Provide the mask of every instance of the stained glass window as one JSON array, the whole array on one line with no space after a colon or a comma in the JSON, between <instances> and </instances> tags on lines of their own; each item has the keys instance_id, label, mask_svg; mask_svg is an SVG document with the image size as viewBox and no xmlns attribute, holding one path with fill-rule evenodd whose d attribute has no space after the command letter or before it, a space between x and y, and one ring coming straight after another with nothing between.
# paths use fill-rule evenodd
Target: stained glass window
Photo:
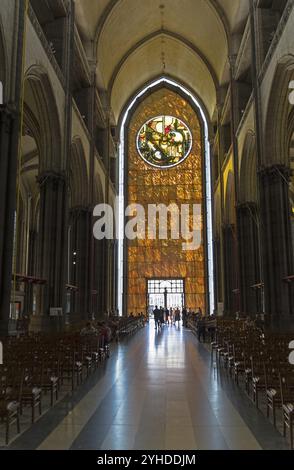
<instances>
[{"instance_id":1,"label":"stained glass window","mask_svg":"<svg viewBox=\"0 0 294 470\"><path fill-rule=\"evenodd\" d=\"M202 136L200 123L197 116L189 103L173 91L162 88L149 95L140 105L135 112L130 122L128 131L127 174L128 189L126 198L127 204L136 203L140 204L145 208L147 226L148 205L162 203L168 205L175 202L180 208L181 204L203 204ZM196 309L200 306L205 311L205 258L204 243L196 251L183 251L182 247L183 239L175 240L171 239L161 240L157 236L157 240L143 239L127 240L127 265L126 298L128 312L138 313L146 310L148 293L146 281L154 279L182 279L184 283L185 302L187 307ZM189 123L192 136L192 145L190 153L181 163L180 167L174 165L159 168L146 162L139 154L137 140L139 130L144 128L143 123L149 122L152 116L179 116L182 122ZM171 218L168 218L168 233L170 233Z\"/></svg>"},{"instance_id":2,"label":"stained glass window","mask_svg":"<svg viewBox=\"0 0 294 470\"><path fill-rule=\"evenodd\" d=\"M176 117L163 115L152 119L145 123L139 132L137 138L137 144L138 150L141 156L147 163L160 168L176 166L185 160L191 151L192 145L192 136L190 131L186 124Z\"/></svg>"}]
</instances>

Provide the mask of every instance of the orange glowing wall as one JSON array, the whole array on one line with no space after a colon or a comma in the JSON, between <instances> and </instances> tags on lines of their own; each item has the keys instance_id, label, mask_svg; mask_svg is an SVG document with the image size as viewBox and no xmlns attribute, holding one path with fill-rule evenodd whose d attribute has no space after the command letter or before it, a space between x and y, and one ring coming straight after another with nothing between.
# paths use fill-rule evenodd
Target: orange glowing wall
<instances>
[{"instance_id":1,"label":"orange glowing wall","mask_svg":"<svg viewBox=\"0 0 294 470\"><path fill-rule=\"evenodd\" d=\"M201 127L197 116L190 104L179 95L168 89L162 88L149 96L138 107L131 120L128 134L127 175L128 180L127 203L138 203L145 207L146 215L148 204L162 203L168 205L172 203L183 204L203 204L202 151ZM193 251L183 251L182 247L183 239L175 240L150 240L146 238L142 240L127 241L127 313L137 313L146 311L146 279L157 278L185 278L185 297L187 307L195 309L200 306L204 311L205 307L205 271L204 248L203 241L200 249ZM144 162L138 152L136 144L137 133L145 122L154 117L165 114L177 117L186 123L192 132L193 144L191 153L183 163L173 168L167 169L157 169ZM201 227L203 240L203 222Z\"/></svg>"}]
</instances>

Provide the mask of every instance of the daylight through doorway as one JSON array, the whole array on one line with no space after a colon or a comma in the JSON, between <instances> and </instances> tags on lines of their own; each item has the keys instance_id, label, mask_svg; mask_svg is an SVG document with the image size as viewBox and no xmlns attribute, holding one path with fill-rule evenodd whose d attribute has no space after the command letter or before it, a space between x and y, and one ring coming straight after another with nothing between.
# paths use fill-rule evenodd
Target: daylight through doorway
<instances>
[{"instance_id":1,"label":"daylight through doorway","mask_svg":"<svg viewBox=\"0 0 294 470\"><path fill-rule=\"evenodd\" d=\"M147 310L148 314L152 316L152 313L156 306L160 308L160 307L164 307L166 309L175 308L179 308L181 311L185 304L185 286L184 279L151 279L147 281Z\"/></svg>"}]
</instances>

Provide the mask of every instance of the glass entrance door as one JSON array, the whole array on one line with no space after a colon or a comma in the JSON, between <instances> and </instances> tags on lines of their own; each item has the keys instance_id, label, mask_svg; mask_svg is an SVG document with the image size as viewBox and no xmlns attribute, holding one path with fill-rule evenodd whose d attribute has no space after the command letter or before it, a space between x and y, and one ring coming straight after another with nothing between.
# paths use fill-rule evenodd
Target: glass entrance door
<instances>
[{"instance_id":1,"label":"glass entrance door","mask_svg":"<svg viewBox=\"0 0 294 470\"><path fill-rule=\"evenodd\" d=\"M158 307L171 308L178 308L182 309L185 304L184 285L184 279L151 279L147 281L147 308L149 315L153 316L153 311L156 305Z\"/></svg>"}]
</instances>

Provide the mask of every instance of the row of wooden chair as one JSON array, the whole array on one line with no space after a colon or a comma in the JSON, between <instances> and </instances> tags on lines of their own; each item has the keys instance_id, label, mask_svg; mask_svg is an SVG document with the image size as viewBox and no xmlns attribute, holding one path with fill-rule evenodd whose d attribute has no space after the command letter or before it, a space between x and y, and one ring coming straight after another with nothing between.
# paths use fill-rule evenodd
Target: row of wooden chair
<instances>
[{"instance_id":1,"label":"row of wooden chair","mask_svg":"<svg viewBox=\"0 0 294 470\"><path fill-rule=\"evenodd\" d=\"M225 369L237 386L243 383L247 394L259 409L262 398L266 404L266 414L268 418L272 417L274 426L277 426L277 412L280 410L283 426L284 437L289 429L291 450L294 446L294 367L288 362L289 352L289 344L292 338L288 335L281 335L263 332L254 326L246 323L246 321L222 320L217 323L215 342L214 340L211 345L211 359L219 369Z\"/></svg>"},{"instance_id":2,"label":"row of wooden chair","mask_svg":"<svg viewBox=\"0 0 294 470\"><path fill-rule=\"evenodd\" d=\"M23 408L29 407L31 411L31 422L35 423L36 410L42 415L42 396L50 392L50 401L51 407L58 400L60 389L66 382L70 383L72 391L95 371L101 362L109 356L109 350L104 343L104 338L100 336L86 338L76 335L71 337L57 338L53 341L44 337L44 342L39 342L39 338L25 338L27 340L9 339L4 343L5 365L0 367L0 421L5 424L6 444L10 441L10 429L12 424L17 423L17 432L20 433L20 417L23 412Z\"/></svg>"},{"instance_id":3,"label":"row of wooden chair","mask_svg":"<svg viewBox=\"0 0 294 470\"><path fill-rule=\"evenodd\" d=\"M144 320L140 317L123 317L120 322L119 326L117 330L117 339L118 341L123 338L130 335L135 334L138 330L144 326Z\"/></svg>"},{"instance_id":4,"label":"row of wooden chair","mask_svg":"<svg viewBox=\"0 0 294 470\"><path fill-rule=\"evenodd\" d=\"M58 401L61 388L70 385L72 391L86 380L110 354L109 345L101 329L101 333L81 336L80 331L73 333L61 333L54 336L40 333L24 335L17 337L2 338L4 353L4 366L0 366L0 420L5 426L5 442L9 443L11 426L16 423L18 434L20 431L20 419L24 408L31 408L31 422L34 423L36 418L36 410L41 416L42 412L42 403L44 395L50 393L50 405L53 406ZM122 318L112 322L114 337L118 330L120 338L134 333L142 326L140 318Z\"/></svg>"}]
</instances>

